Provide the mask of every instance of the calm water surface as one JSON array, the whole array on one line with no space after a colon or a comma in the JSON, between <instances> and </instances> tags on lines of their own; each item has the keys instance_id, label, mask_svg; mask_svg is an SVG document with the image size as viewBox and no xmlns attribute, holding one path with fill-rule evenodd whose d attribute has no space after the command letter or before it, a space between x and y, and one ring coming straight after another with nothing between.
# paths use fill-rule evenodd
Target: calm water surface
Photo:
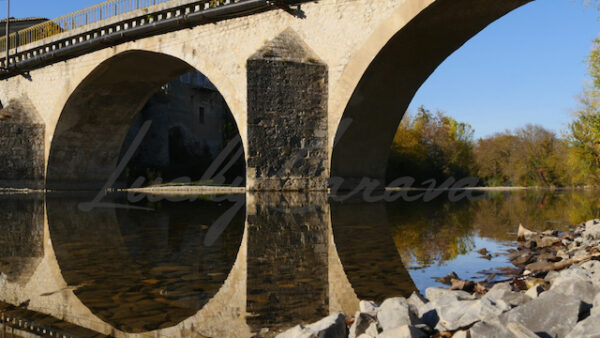
<instances>
[{"instance_id":1,"label":"calm water surface","mask_svg":"<svg viewBox=\"0 0 600 338\"><path fill-rule=\"evenodd\" d=\"M185 196L176 201L154 196L139 196L136 203L128 202L127 196L112 196L102 199L103 204L90 209L91 196L69 194L53 195L0 195L0 316L17 332L60 333L72 336L170 336L231 337L270 336L300 322L311 322L338 310L352 315L357 309L359 299L381 300L393 296L409 296L413 291L439 285L433 279L453 271L463 278L484 279L492 270L509 265L505 252L514 245L515 232L519 223L534 230L559 229L600 215L600 204L595 191L488 192L478 201L449 202L444 195L430 202L411 202L367 203L359 199L336 202L324 194L256 194L221 196ZM492 255L491 260L476 252L485 247Z\"/></svg>"}]
</instances>

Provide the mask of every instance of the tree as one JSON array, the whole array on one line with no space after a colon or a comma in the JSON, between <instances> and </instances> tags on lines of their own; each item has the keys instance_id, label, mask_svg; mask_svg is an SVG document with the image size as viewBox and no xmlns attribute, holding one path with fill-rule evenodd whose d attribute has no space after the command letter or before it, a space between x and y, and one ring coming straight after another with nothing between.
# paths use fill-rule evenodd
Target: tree
<instances>
[{"instance_id":1,"label":"tree","mask_svg":"<svg viewBox=\"0 0 600 338\"><path fill-rule=\"evenodd\" d=\"M567 144L552 132L537 125L528 125L513 132L506 131L478 141L475 154L479 176L490 186L505 185L532 186L563 186L569 184L567 163Z\"/></svg>"},{"instance_id":2,"label":"tree","mask_svg":"<svg viewBox=\"0 0 600 338\"><path fill-rule=\"evenodd\" d=\"M591 82L584 91L580 100L580 107L575 113L575 120L569 124L566 137L570 147L569 152L570 155L569 162L574 169L573 183L578 184L589 184L596 185L600 183L600 40L596 40L593 49L588 58L588 72L591 78Z\"/></svg>"},{"instance_id":3,"label":"tree","mask_svg":"<svg viewBox=\"0 0 600 338\"><path fill-rule=\"evenodd\" d=\"M473 130L469 124L459 122L439 111L435 114L421 106L414 117L406 115L397 130L391 150L390 162L388 168L388 182L400 176L410 176L421 182L431 179L438 181L443 181L450 177L461 178L472 174L472 166L474 162L473 153Z\"/></svg>"}]
</instances>

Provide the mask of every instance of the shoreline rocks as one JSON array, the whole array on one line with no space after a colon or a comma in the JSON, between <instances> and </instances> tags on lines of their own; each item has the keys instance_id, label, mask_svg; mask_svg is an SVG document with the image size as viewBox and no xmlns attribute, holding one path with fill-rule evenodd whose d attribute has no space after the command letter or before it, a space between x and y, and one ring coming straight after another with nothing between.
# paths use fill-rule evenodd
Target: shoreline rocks
<instances>
[{"instance_id":1,"label":"shoreline rocks","mask_svg":"<svg viewBox=\"0 0 600 338\"><path fill-rule=\"evenodd\" d=\"M493 277L481 282L460 280L455 273L439 279L453 288L427 288L425 297L415 292L408 299L401 297L387 299L379 305L371 301L360 301L360 310L350 319L340 313L334 314L319 322L306 326L297 326L277 336L283 338L312 337L344 338L463 337L600 337L600 220L591 220L562 232L558 231L533 232L520 225L517 234L519 247L508 254L510 261L517 268L503 275L506 279L499 282L491 282ZM336 326L335 330L321 322L324 321Z\"/></svg>"}]
</instances>

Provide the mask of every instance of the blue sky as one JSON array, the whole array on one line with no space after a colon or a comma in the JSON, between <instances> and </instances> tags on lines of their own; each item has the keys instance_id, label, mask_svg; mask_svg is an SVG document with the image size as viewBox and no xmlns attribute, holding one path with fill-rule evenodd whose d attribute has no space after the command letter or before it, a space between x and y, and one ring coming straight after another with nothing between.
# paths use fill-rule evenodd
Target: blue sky
<instances>
[{"instance_id":1,"label":"blue sky","mask_svg":"<svg viewBox=\"0 0 600 338\"><path fill-rule=\"evenodd\" d=\"M432 110L442 110L459 120L469 123L474 127L476 138L504 130L517 128L529 123L534 123L559 132L565 128L577 106L577 98L586 80L586 69L585 60L600 29L600 12L594 7L584 7L581 1L561 0L538 0L512 12L489 26L446 60L423 85L413 100L410 111L414 112L418 106L423 105Z\"/></svg>"},{"instance_id":2,"label":"blue sky","mask_svg":"<svg viewBox=\"0 0 600 338\"><path fill-rule=\"evenodd\" d=\"M586 78L585 59L590 50L593 41L600 31L600 12L595 7L584 7L581 0L537 0L498 20L472 39L443 63L421 88L413 100L410 110L414 112L418 106L423 105L432 110L442 110L459 120L470 123L474 128L478 137L522 126L528 123L536 123L558 132L563 130L572 117L572 112L577 106L576 96L580 93ZM95 4L98 0L11 0L12 15L16 17L41 16L52 18ZM0 15L5 16L4 0L0 0Z\"/></svg>"}]
</instances>

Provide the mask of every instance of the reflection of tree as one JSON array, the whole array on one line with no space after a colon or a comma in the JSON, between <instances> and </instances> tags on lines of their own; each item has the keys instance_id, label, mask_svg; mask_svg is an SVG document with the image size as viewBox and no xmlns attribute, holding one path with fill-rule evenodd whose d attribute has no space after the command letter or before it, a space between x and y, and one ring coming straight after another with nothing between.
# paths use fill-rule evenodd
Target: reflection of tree
<instances>
[{"instance_id":1,"label":"reflection of tree","mask_svg":"<svg viewBox=\"0 0 600 338\"><path fill-rule=\"evenodd\" d=\"M503 240L515 240L514 234L519 224L536 231L541 231L551 229L564 229L568 225L578 223L598 216L598 200L591 191L561 191L555 192L525 191L527 192L497 193L489 193L487 199L476 202L475 207L476 212L474 218L473 228L478 230L480 236Z\"/></svg>"},{"instance_id":2,"label":"reflection of tree","mask_svg":"<svg viewBox=\"0 0 600 338\"><path fill-rule=\"evenodd\" d=\"M390 208L390 218L392 222L392 233L395 243L404 262L411 262L416 265L422 267L451 260L457 256L468 252L474 248L474 244L470 236L472 219L472 207L467 203L452 203L440 200L429 203L404 203L399 207Z\"/></svg>"},{"instance_id":3,"label":"reflection of tree","mask_svg":"<svg viewBox=\"0 0 600 338\"><path fill-rule=\"evenodd\" d=\"M565 229L569 225L600 217L600 201L595 195L595 191L519 191L517 192L488 192L485 199L473 202L452 203L441 198L430 203L419 202L411 203L396 203L388 206L394 240L403 261L421 267L429 266L435 263L440 264L473 250L475 245L472 237L476 232L478 236L501 241L515 241L517 228L520 223L536 232L551 229Z\"/></svg>"}]
</instances>

